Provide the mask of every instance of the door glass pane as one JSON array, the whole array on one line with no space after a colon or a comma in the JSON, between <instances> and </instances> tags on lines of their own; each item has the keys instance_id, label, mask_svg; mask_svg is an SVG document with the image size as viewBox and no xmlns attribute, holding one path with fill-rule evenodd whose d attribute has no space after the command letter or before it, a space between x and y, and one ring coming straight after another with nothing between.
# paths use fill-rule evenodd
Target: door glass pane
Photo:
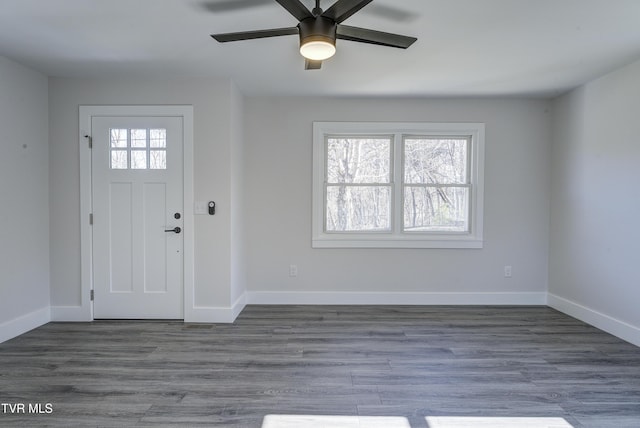
<instances>
[{"instance_id":1,"label":"door glass pane","mask_svg":"<svg viewBox=\"0 0 640 428\"><path fill-rule=\"evenodd\" d=\"M406 186L404 193L403 231L408 232L469 232L469 189L465 187L417 187Z\"/></svg>"},{"instance_id":2,"label":"door glass pane","mask_svg":"<svg viewBox=\"0 0 640 428\"><path fill-rule=\"evenodd\" d=\"M127 148L127 129L110 129L110 146L113 148Z\"/></svg>"},{"instance_id":3,"label":"door glass pane","mask_svg":"<svg viewBox=\"0 0 640 428\"><path fill-rule=\"evenodd\" d=\"M128 154L127 150L112 150L111 152L110 169L128 169L127 160L127 154Z\"/></svg>"},{"instance_id":4,"label":"door glass pane","mask_svg":"<svg viewBox=\"0 0 640 428\"><path fill-rule=\"evenodd\" d=\"M387 231L391 229L390 200L391 190L389 186L327 186L327 200L325 229L329 232L368 231Z\"/></svg>"},{"instance_id":5,"label":"door glass pane","mask_svg":"<svg viewBox=\"0 0 640 428\"><path fill-rule=\"evenodd\" d=\"M332 183L390 183L391 159L391 140L387 138L345 138L338 137L327 139L327 182Z\"/></svg>"},{"instance_id":6,"label":"door glass pane","mask_svg":"<svg viewBox=\"0 0 640 428\"><path fill-rule=\"evenodd\" d=\"M166 169L166 150L150 150L150 169Z\"/></svg>"},{"instance_id":7,"label":"door glass pane","mask_svg":"<svg viewBox=\"0 0 640 428\"><path fill-rule=\"evenodd\" d=\"M131 129L131 148L145 148L147 145L147 129Z\"/></svg>"},{"instance_id":8,"label":"door glass pane","mask_svg":"<svg viewBox=\"0 0 640 428\"><path fill-rule=\"evenodd\" d=\"M147 152L144 150L131 150L131 169L147 169Z\"/></svg>"},{"instance_id":9,"label":"door glass pane","mask_svg":"<svg viewBox=\"0 0 640 428\"><path fill-rule=\"evenodd\" d=\"M166 148L166 129L150 129L150 148Z\"/></svg>"},{"instance_id":10,"label":"door glass pane","mask_svg":"<svg viewBox=\"0 0 640 428\"><path fill-rule=\"evenodd\" d=\"M405 183L418 184L467 184L468 138L405 138L404 143L404 171Z\"/></svg>"}]
</instances>

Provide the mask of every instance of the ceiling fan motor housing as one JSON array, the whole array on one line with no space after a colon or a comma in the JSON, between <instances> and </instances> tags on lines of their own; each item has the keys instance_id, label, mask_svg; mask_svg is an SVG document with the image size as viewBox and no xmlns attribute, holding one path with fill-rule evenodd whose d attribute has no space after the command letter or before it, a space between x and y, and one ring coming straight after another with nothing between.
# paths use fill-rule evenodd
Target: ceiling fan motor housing
<instances>
[{"instance_id":1,"label":"ceiling fan motor housing","mask_svg":"<svg viewBox=\"0 0 640 428\"><path fill-rule=\"evenodd\" d=\"M317 16L312 18L307 18L303 20L298 24L300 40L300 46L310 42L314 42L319 41L329 43L335 46L337 26L336 22L328 18L321 16Z\"/></svg>"}]
</instances>

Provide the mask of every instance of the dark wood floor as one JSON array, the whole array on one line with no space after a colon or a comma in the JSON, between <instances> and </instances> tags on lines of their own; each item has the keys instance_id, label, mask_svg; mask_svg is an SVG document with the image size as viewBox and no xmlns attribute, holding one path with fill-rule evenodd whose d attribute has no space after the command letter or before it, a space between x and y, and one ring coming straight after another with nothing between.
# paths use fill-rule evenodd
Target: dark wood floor
<instances>
[{"instance_id":1,"label":"dark wood floor","mask_svg":"<svg viewBox=\"0 0 640 428\"><path fill-rule=\"evenodd\" d=\"M233 325L205 325L176 322L100 321L92 323L51 323L0 345L0 403L24 403L27 413L15 415L0 411L0 426L199 426L262 427L266 415L314 415L323 423L302 422L291 417L268 417L264 427L345 427L430 428L426 418L435 416L563 418L572 427L640 427L640 349L547 307L291 306L248 306ZM42 414L28 414L28 404L42 404ZM498 426L519 426L518 420L504 419L512 423ZM541 423L530 427L540 428L551 426ZM469 426L491 426L471 422ZM328 415L348 418L319 418ZM53 413L46 414L48 402Z\"/></svg>"}]
</instances>

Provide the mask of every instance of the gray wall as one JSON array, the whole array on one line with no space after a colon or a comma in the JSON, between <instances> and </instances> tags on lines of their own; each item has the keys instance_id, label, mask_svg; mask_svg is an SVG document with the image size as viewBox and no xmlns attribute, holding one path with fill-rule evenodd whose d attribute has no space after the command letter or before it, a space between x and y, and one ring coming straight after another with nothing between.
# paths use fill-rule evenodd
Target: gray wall
<instances>
[{"instance_id":1,"label":"gray wall","mask_svg":"<svg viewBox=\"0 0 640 428\"><path fill-rule=\"evenodd\" d=\"M640 210L640 62L636 62L581 87L554 101L554 140L552 152L552 189L550 256L550 290L553 305L640 344L640 269L640 229L637 224Z\"/></svg>"},{"instance_id":2,"label":"gray wall","mask_svg":"<svg viewBox=\"0 0 640 428\"><path fill-rule=\"evenodd\" d=\"M245 102L245 174L248 271L248 287L251 301L305 301L304 293L341 292L362 293L383 293L381 300L394 293L462 293L456 303L481 303L473 293L498 293L488 299L498 304L505 293L546 293L548 270L550 116L548 102L541 100L518 100L462 99L446 100L306 98L248 98ZM311 249L311 233L312 121L393 121L486 122L485 177L484 250L453 250ZM289 277L289 264L298 265L299 277ZM513 278L504 278L504 265L513 265ZM310 301L323 302L315 295ZM430 302L429 294L423 302Z\"/></svg>"},{"instance_id":3,"label":"gray wall","mask_svg":"<svg viewBox=\"0 0 640 428\"><path fill-rule=\"evenodd\" d=\"M6 329L20 328L19 325L8 325L17 319L37 312L36 318L46 323L49 304L49 256L48 115L47 103L48 85L46 76L31 70L0 56L0 273L0 342ZM26 329L33 320L23 323Z\"/></svg>"},{"instance_id":4,"label":"gray wall","mask_svg":"<svg viewBox=\"0 0 640 428\"><path fill-rule=\"evenodd\" d=\"M231 122L231 157L230 161L231 175L231 210L232 214L231 221L231 278L230 301L232 306L243 299L247 285L247 273L245 237L244 177L245 173L244 162L244 98L240 92L234 89L231 94L230 107L232 113ZM243 305L239 304L236 309L241 310Z\"/></svg>"}]
</instances>

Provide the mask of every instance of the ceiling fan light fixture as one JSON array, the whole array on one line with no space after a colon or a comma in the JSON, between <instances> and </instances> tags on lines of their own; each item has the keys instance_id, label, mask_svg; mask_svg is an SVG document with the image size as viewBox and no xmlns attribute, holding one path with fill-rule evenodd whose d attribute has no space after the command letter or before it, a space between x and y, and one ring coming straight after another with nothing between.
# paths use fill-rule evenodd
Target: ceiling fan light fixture
<instances>
[{"instance_id":1,"label":"ceiling fan light fixture","mask_svg":"<svg viewBox=\"0 0 640 428\"><path fill-rule=\"evenodd\" d=\"M336 51L336 30L337 26L335 22L322 16L315 17L302 20L298 25L300 38L300 52L302 56L309 60L316 61L321 61L332 57Z\"/></svg>"},{"instance_id":2,"label":"ceiling fan light fixture","mask_svg":"<svg viewBox=\"0 0 640 428\"><path fill-rule=\"evenodd\" d=\"M300 51L301 55L307 59L315 61L320 61L325 60L331 57L335 54L336 50L335 45L327 41L321 40L310 40L300 46Z\"/></svg>"}]
</instances>

